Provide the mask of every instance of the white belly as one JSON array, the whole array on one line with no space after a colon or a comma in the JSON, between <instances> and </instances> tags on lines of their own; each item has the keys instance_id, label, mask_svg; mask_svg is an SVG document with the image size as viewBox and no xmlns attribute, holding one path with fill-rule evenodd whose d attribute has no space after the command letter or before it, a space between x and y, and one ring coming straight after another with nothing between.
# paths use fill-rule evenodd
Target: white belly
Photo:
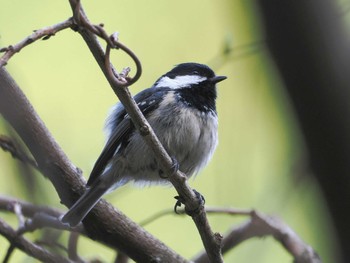
<instances>
[{"instance_id":1,"label":"white belly","mask_svg":"<svg viewBox=\"0 0 350 263\"><path fill-rule=\"evenodd\" d=\"M190 177L204 167L211 158L217 145L217 117L215 113L211 112L207 114L203 114L199 111L190 107L179 107L172 98L163 101L159 107L148 120L158 137L170 156L174 157L178 161L180 170ZM123 154L130 169L127 169L129 174L130 180L148 182L163 182L167 180L159 178L159 168L156 163L156 159L153 153L145 143L142 137L137 132L130 139L129 144ZM167 96L174 96L172 93Z\"/></svg>"}]
</instances>

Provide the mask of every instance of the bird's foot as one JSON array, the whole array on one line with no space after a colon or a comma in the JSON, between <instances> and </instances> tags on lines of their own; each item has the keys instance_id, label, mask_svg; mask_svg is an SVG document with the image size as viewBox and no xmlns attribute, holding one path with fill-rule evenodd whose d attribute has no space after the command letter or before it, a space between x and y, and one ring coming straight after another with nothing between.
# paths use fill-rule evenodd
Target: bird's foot
<instances>
[{"instance_id":1,"label":"bird's foot","mask_svg":"<svg viewBox=\"0 0 350 263\"><path fill-rule=\"evenodd\" d=\"M204 206L205 202L205 200L204 196L194 189L192 189L197 198L198 202L198 204L197 209L191 210L190 210L185 207L185 212L190 216L197 212L200 207ZM185 204L185 201L183 197L181 196L175 196L174 198L177 200L174 207L174 211L176 214L180 214L180 212L178 210L179 206L180 208L182 204Z\"/></svg>"}]
</instances>

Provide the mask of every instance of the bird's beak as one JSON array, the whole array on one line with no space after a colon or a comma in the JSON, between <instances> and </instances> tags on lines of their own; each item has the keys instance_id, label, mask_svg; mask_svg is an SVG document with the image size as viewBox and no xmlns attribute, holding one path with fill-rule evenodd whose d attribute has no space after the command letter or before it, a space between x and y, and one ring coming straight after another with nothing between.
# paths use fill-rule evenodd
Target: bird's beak
<instances>
[{"instance_id":1,"label":"bird's beak","mask_svg":"<svg viewBox=\"0 0 350 263\"><path fill-rule=\"evenodd\" d=\"M225 76L216 76L214 77L213 77L209 80L214 84L215 84L224 80L228 77Z\"/></svg>"}]
</instances>

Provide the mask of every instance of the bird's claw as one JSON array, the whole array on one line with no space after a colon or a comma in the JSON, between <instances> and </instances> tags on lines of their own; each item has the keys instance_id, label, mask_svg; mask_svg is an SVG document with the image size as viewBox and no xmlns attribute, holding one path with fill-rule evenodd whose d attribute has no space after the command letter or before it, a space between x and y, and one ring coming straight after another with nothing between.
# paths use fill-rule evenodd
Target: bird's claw
<instances>
[{"instance_id":1,"label":"bird's claw","mask_svg":"<svg viewBox=\"0 0 350 263\"><path fill-rule=\"evenodd\" d=\"M180 214L180 212L178 210L179 207L181 207L181 205L185 203L184 197L178 196L173 197L177 200L174 206L174 211L176 214ZM205 200L204 196L194 189L192 189L192 190L196 196L198 201L198 208L205 205ZM185 212L189 215L191 216L193 214L198 210L196 209L191 211L185 208Z\"/></svg>"}]
</instances>

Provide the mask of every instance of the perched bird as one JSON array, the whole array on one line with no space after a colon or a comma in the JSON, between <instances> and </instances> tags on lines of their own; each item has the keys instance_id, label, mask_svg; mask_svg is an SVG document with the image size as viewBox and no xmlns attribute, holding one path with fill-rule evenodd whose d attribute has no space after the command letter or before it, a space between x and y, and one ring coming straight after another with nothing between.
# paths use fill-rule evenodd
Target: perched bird
<instances>
[{"instance_id":1,"label":"perched bird","mask_svg":"<svg viewBox=\"0 0 350 263\"><path fill-rule=\"evenodd\" d=\"M137 104L170 156L176 160L180 170L190 177L206 165L211 158L218 143L218 137L217 133L218 121L216 109L216 100L217 96L216 83L227 78L223 76L218 76L206 65L195 63L184 63L176 66L157 80L152 87L144 90L137 94L134 98ZM162 172L153 153L135 128L122 104L118 103L113 109L107 121L108 140L90 175L87 185L87 190L61 219L63 223L74 226L81 222L104 194L121 186L131 181L144 184L159 183L169 183L160 176Z\"/></svg>"}]
</instances>

